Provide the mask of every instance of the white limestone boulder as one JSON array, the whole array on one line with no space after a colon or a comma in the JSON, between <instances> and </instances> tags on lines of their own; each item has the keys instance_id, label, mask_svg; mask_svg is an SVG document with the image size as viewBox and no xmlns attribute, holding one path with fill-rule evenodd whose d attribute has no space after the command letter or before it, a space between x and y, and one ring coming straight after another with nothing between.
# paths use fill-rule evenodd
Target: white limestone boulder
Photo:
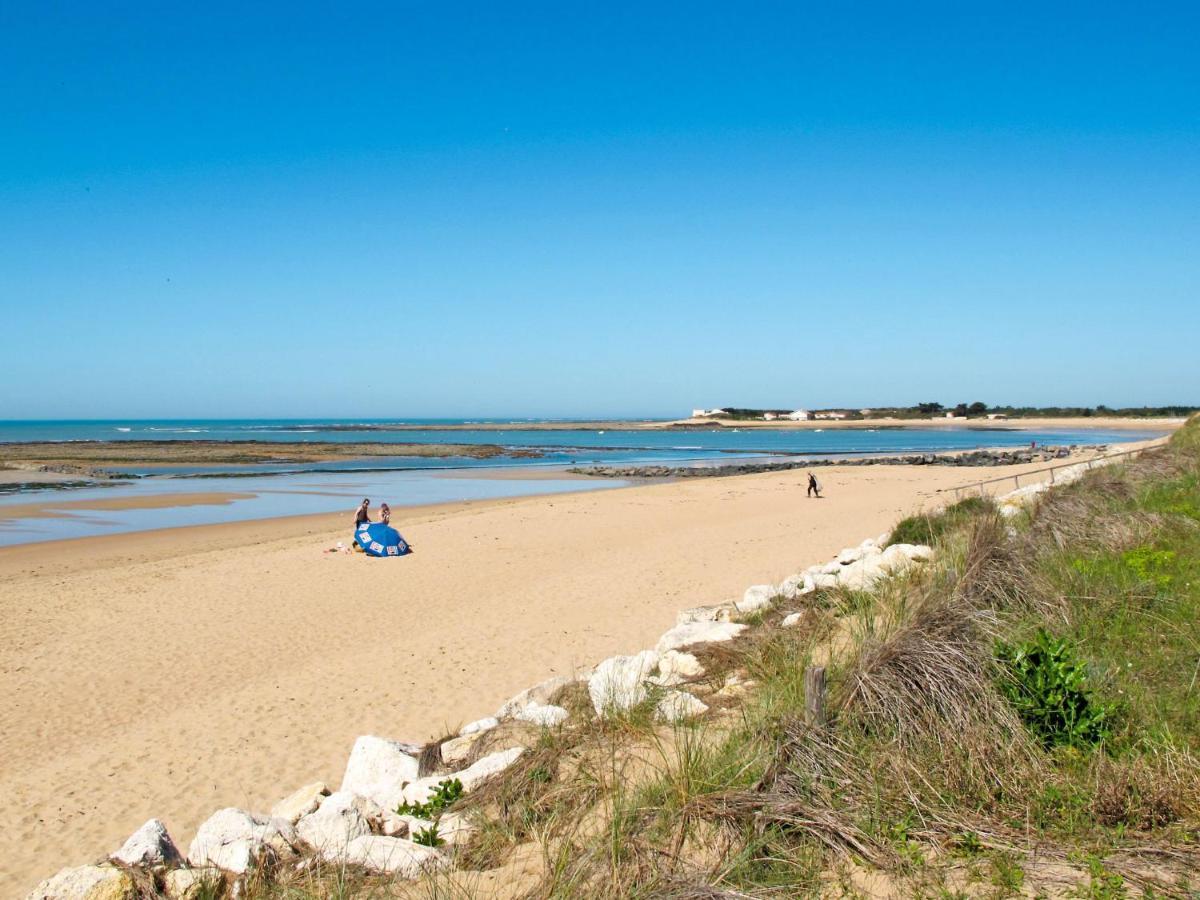
<instances>
[{"instance_id":1,"label":"white limestone boulder","mask_svg":"<svg viewBox=\"0 0 1200 900\"><path fill-rule=\"evenodd\" d=\"M844 567L838 577L839 586L852 590L870 590L876 583L887 575L887 570L879 563L880 557L876 556L860 559Z\"/></svg>"},{"instance_id":2,"label":"white limestone boulder","mask_svg":"<svg viewBox=\"0 0 1200 900\"><path fill-rule=\"evenodd\" d=\"M844 566L857 561L863 557L863 550L859 547L845 548L838 553L835 560L838 564Z\"/></svg>"},{"instance_id":3,"label":"white limestone boulder","mask_svg":"<svg viewBox=\"0 0 1200 900\"><path fill-rule=\"evenodd\" d=\"M568 711L561 706L531 702L511 715L514 719L543 727L553 727L561 724L566 721L569 716Z\"/></svg>"},{"instance_id":4,"label":"white limestone boulder","mask_svg":"<svg viewBox=\"0 0 1200 900\"><path fill-rule=\"evenodd\" d=\"M221 883L222 877L219 869L212 867L180 868L167 871L163 879L164 891L169 900L197 900L205 896L217 896L217 886Z\"/></svg>"},{"instance_id":5,"label":"white limestone boulder","mask_svg":"<svg viewBox=\"0 0 1200 900\"><path fill-rule=\"evenodd\" d=\"M293 824L301 818L313 812L320 806L322 801L330 792L324 782L316 782L303 786L273 806L270 812L271 817L287 820Z\"/></svg>"},{"instance_id":6,"label":"white limestone boulder","mask_svg":"<svg viewBox=\"0 0 1200 900\"><path fill-rule=\"evenodd\" d=\"M629 709L646 699L645 683L658 665L660 652L647 650L631 656L618 656L607 659L597 665L588 682L589 696L598 715L610 710L620 711ZM676 628L691 628L702 627L699 623ZM704 623L704 626L712 626L717 623Z\"/></svg>"},{"instance_id":7,"label":"white limestone boulder","mask_svg":"<svg viewBox=\"0 0 1200 900\"><path fill-rule=\"evenodd\" d=\"M659 700L655 708L655 717L661 721L673 723L680 722L700 715L708 710L708 706L693 695L683 691L671 690L665 692Z\"/></svg>"},{"instance_id":8,"label":"white limestone boulder","mask_svg":"<svg viewBox=\"0 0 1200 900\"><path fill-rule=\"evenodd\" d=\"M27 896L27 900L131 900L138 895L129 873L110 866L86 865L62 869L52 877L43 881Z\"/></svg>"},{"instance_id":9,"label":"white limestone boulder","mask_svg":"<svg viewBox=\"0 0 1200 900\"><path fill-rule=\"evenodd\" d=\"M449 768L463 767L470 755L474 746L486 732L482 731L476 731L443 742L440 748L440 755L443 765Z\"/></svg>"},{"instance_id":10,"label":"white limestone boulder","mask_svg":"<svg viewBox=\"0 0 1200 900\"><path fill-rule=\"evenodd\" d=\"M437 822L438 835L448 846L453 847L465 844L475 832L475 827L464 813L444 813Z\"/></svg>"},{"instance_id":11,"label":"white limestone boulder","mask_svg":"<svg viewBox=\"0 0 1200 900\"><path fill-rule=\"evenodd\" d=\"M657 645L657 653L664 653L669 650L678 649L697 644L729 641L747 629L745 624L726 622L697 622L678 626L663 634Z\"/></svg>"},{"instance_id":12,"label":"white limestone boulder","mask_svg":"<svg viewBox=\"0 0 1200 900\"><path fill-rule=\"evenodd\" d=\"M780 625L784 628L789 628L798 626L801 622L803 615L801 612L796 612L788 615L781 621Z\"/></svg>"},{"instance_id":13,"label":"white limestone boulder","mask_svg":"<svg viewBox=\"0 0 1200 900\"><path fill-rule=\"evenodd\" d=\"M373 736L361 736L356 741L349 759L340 789L370 799L383 809L393 809L399 802L404 785L418 779L418 759L408 751L411 746Z\"/></svg>"},{"instance_id":14,"label":"white limestone boulder","mask_svg":"<svg viewBox=\"0 0 1200 900\"><path fill-rule=\"evenodd\" d=\"M676 624L680 625L706 621L729 621L737 610L736 604L732 601L711 606L696 607L684 610L677 614Z\"/></svg>"},{"instance_id":15,"label":"white limestone boulder","mask_svg":"<svg viewBox=\"0 0 1200 900\"><path fill-rule=\"evenodd\" d=\"M328 859L336 858L352 839L371 833L369 818L382 818L382 810L369 800L346 791L339 791L324 798L317 810L301 818L296 824L296 832L300 839Z\"/></svg>"},{"instance_id":16,"label":"white limestone boulder","mask_svg":"<svg viewBox=\"0 0 1200 900\"><path fill-rule=\"evenodd\" d=\"M459 736L465 736L483 732L493 729L499 725L499 719L495 717L485 717L462 726L459 731Z\"/></svg>"},{"instance_id":17,"label":"white limestone boulder","mask_svg":"<svg viewBox=\"0 0 1200 900\"><path fill-rule=\"evenodd\" d=\"M502 772L516 762L526 751L526 747L516 746L484 756L467 768L454 774L462 783L464 792L470 792L489 779Z\"/></svg>"},{"instance_id":18,"label":"white limestone boulder","mask_svg":"<svg viewBox=\"0 0 1200 900\"><path fill-rule=\"evenodd\" d=\"M772 584L753 585L747 589L741 599L735 603L738 612L749 613L769 607L779 592L777 587Z\"/></svg>"},{"instance_id":19,"label":"white limestone boulder","mask_svg":"<svg viewBox=\"0 0 1200 900\"><path fill-rule=\"evenodd\" d=\"M128 866L153 867L177 865L183 859L163 824L159 819L150 819L131 835L119 849L112 854L111 858Z\"/></svg>"},{"instance_id":20,"label":"white limestone boulder","mask_svg":"<svg viewBox=\"0 0 1200 900\"><path fill-rule=\"evenodd\" d=\"M351 841L338 857L338 861L361 866L373 873L388 874L413 880L423 874L444 869L449 863L448 858L436 849L416 844L409 840L379 835L364 835Z\"/></svg>"},{"instance_id":21,"label":"white limestone boulder","mask_svg":"<svg viewBox=\"0 0 1200 900\"><path fill-rule=\"evenodd\" d=\"M704 669L697 658L692 654L674 650L669 650L660 656L657 676L653 676L653 681L657 684L664 686L670 686L677 685L691 678L695 678L704 674Z\"/></svg>"},{"instance_id":22,"label":"white limestone boulder","mask_svg":"<svg viewBox=\"0 0 1200 900\"><path fill-rule=\"evenodd\" d=\"M495 718L502 719L513 717L517 712L526 708L531 704L543 705L548 704L557 692L574 682L574 678L569 676L555 676L517 694L504 704L497 712Z\"/></svg>"},{"instance_id":23,"label":"white limestone boulder","mask_svg":"<svg viewBox=\"0 0 1200 900\"><path fill-rule=\"evenodd\" d=\"M780 583L778 588L780 596L790 601L813 592L816 588L812 574L803 572L790 576Z\"/></svg>"},{"instance_id":24,"label":"white limestone boulder","mask_svg":"<svg viewBox=\"0 0 1200 900\"><path fill-rule=\"evenodd\" d=\"M821 572L812 576L814 589L830 589L838 586L838 574L833 574ZM838 569L840 573L841 567L839 564Z\"/></svg>"},{"instance_id":25,"label":"white limestone boulder","mask_svg":"<svg viewBox=\"0 0 1200 900\"><path fill-rule=\"evenodd\" d=\"M215 813L201 825L189 848L187 861L194 866L214 866L233 873L242 874L269 858L291 855L296 838L295 830L286 820L260 818L238 808L225 808Z\"/></svg>"},{"instance_id":26,"label":"white limestone boulder","mask_svg":"<svg viewBox=\"0 0 1200 900\"><path fill-rule=\"evenodd\" d=\"M448 774L427 776L410 783L404 788L399 802L410 804L427 803L442 782L455 779L459 780L462 785L464 793L470 792L487 780L505 770L526 752L525 747L514 747L482 757L466 769Z\"/></svg>"}]
</instances>

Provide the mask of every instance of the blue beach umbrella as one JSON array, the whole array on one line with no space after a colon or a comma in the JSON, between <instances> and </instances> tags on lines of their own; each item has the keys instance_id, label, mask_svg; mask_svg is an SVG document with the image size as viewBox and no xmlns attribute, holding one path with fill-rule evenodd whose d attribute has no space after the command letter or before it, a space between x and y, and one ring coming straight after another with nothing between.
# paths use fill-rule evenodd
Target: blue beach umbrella
<instances>
[{"instance_id":1,"label":"blue beach umbrella","mask_svg":"<svg viewBox=\"0 0 1200 900\"><path fill-rule=\"evenodd\" d=\"M401 556L411 552L410 547L396 529L382 523L367 523L358 527L354 534L354 538L367 555L379 557Z\"/></svg>"}]
</instances>

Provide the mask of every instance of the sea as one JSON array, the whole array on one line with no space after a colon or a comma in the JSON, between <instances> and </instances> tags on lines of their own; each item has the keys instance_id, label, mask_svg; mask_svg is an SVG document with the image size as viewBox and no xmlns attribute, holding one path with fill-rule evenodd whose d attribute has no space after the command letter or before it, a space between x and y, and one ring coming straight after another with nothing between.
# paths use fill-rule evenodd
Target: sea
<instances>
[{"instance_id":1,"label":"sea","mask_svg":"<svg viewBox=\"0 0 1200 900\"><path fill-rule=\"evenodd\" d=\"M50 491L34 485L0 493L0 546L142 530L349 510L364 496L397 507L620 487L626 483L615 479L577 479L565 471L576 466L649 464L679 466L712 465L733 461L811 458L949 451L988 447L1113 444L1156 437L1153 431L1074 428L1028 431L991 423L974 427L779 429L720 427L681 430L630 428L627 420L589 421L588 427L574 427L570 420L524 419L312 419L62 420L0 421L0 466L4 443L54 441L184 440L498 445L503 452L490 458L378 456L357 460L251 465L113 466L125 479ZM189 502L173 505L165 495L189 495ZM156 497L152 508L137 507L140 498ZM195 502L199 494L221 498L212 502ZM549 424L560 426L550 430L530 426Z\"/></svg>"}]
</instances>

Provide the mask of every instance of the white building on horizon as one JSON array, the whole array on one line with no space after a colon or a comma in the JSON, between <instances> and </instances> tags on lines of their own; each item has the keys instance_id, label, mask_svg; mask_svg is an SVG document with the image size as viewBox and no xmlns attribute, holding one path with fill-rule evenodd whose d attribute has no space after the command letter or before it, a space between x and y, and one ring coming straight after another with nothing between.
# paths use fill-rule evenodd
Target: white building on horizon
<instances>
[{"instance_id":1,"label":"white building on horizon","mask_svg":"<svg viewBox=\"0 0 1200 900\"><path fill-rule=\"evenodd\" d=\"M807 421L812 417L808 410L800 409L787 414L784 418L794 421Z\"/></svg>"}]
</instances>

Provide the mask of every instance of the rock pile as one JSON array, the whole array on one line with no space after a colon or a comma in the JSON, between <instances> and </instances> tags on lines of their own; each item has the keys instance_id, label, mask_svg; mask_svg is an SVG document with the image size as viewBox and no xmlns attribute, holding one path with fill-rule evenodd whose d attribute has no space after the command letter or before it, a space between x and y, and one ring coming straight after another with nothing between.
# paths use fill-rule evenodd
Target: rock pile
<instances>
[{"instance_id":1,"label":"rock pile","mask_svg":"<svg viewBox=\"0 0 1200 900\"><path fill-rule=\"evenodd\" d=\"M978 450L952 454L910 454L899 456L880 456L839 459L807 459L784 462L760 463L734 463L711 466L673 466L661 465L618 467L599 466L573 468L568 471L577 474L614 478L715 477L804 469L825 466L920 465L972 467L1012 465L1035 462L1047 462L1068 457L1077 449L1073 446L1047 447L1037 450ZM1107 447L1101 446L1093 449L1100 451Z\"/></svg>"}]
</instances>

